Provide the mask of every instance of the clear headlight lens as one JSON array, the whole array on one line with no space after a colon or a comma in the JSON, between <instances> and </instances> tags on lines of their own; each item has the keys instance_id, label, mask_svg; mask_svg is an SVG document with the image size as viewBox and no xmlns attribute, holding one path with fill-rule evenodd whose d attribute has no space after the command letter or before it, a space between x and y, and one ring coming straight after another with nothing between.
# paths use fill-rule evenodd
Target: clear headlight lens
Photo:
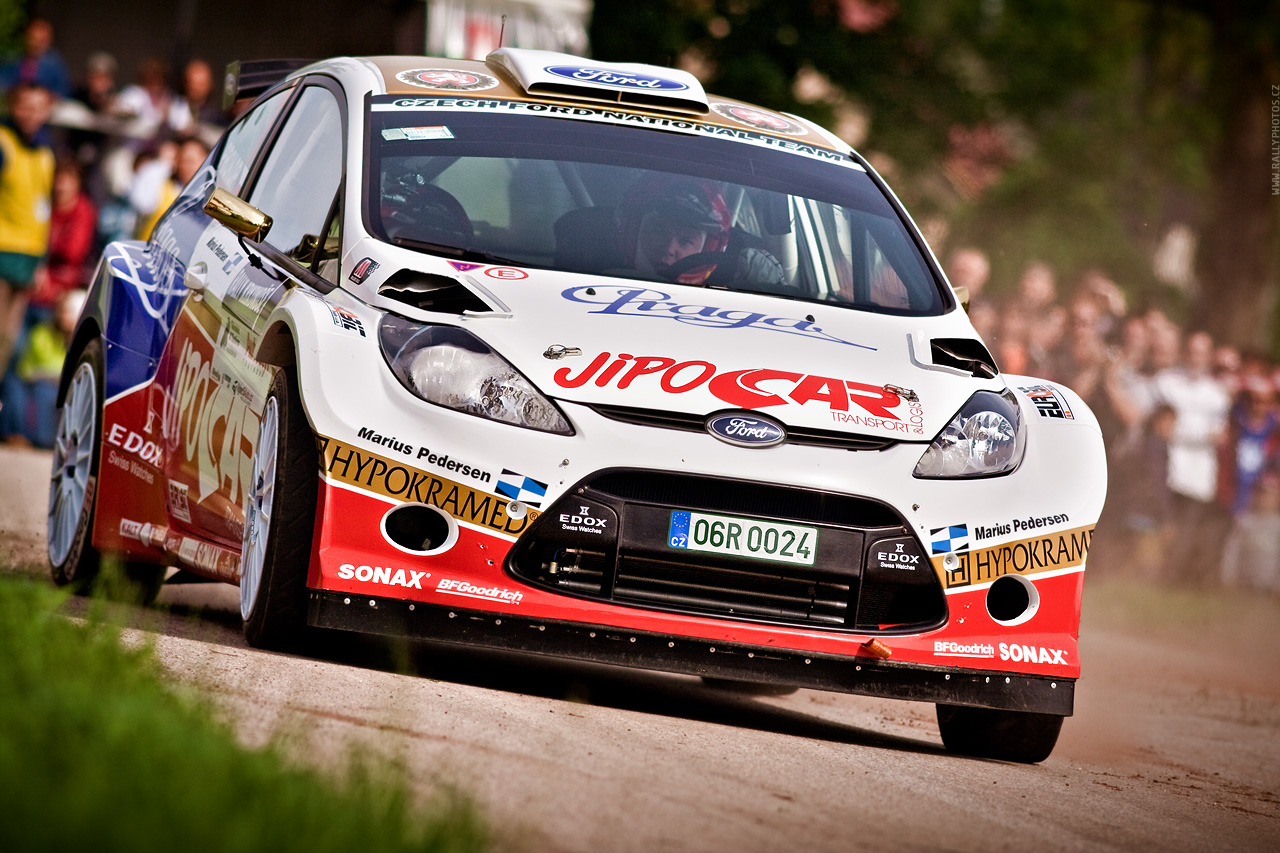
<instances>
[{"instance_id":1,"label":"clear headlight lens","mask_svg":"<svg viewBox=\"0 0 1280 853\"><path fill-rule=\"evenodd\" d=\"M393 373L408 390L428 402L466 413L526 428L566 435L573 435L573 430L558 409L509 363L470 333L454 327L419 323L387 314L379 324L379 342L384 356Z\"/></svg>"},{"instance_id":2,"label":"clear headlight lens","mask_svg":"<svg viewBox=\"0 0 1280 853\"><path fill-rule=\"evenodd\" d=\"M1000 393L982 391L975 394L934 440L916 465L913 475L919 478L955 478L978 477L1006 474L1016 469L1022 460L1025 448L1025 430L1018 404L1011 391Z\"/></svg>"}]
</instances>

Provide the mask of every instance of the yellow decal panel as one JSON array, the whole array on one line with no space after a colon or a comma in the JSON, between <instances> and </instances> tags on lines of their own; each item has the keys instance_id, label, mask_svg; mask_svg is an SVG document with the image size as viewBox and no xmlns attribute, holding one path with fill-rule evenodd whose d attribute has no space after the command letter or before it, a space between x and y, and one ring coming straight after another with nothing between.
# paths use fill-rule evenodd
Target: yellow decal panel
<instances>
[{"instance_id":1,"label":"yellow decal panel","mask_svg":"<svg viewBox=\"0 0 1280 853\"><path fill-rule=\"evenodd\" d=\"M317 436L321 472L332 481L348 485L398 501L421 503L435 507L459 520L515 537L520 535L541 513L529 507L524 517L514 518L507 514L508 499L480 491L459 483L324 436Z\"/></svg>"},{"instance_id":2,"label":"yellow decal panel","mask_svg":"<svg viewBox=\"0 0 1280 853\"><path fill-rule=\"evenodd\" d=\"M945 590L991 582L1004 575L1013 574L1026 576L1080 566L1085 563L1094 527L1086 526L971 550L954 551L955 561L948 563L948 555L934 554L932 562Z\"/></svg>"}]
</instances>

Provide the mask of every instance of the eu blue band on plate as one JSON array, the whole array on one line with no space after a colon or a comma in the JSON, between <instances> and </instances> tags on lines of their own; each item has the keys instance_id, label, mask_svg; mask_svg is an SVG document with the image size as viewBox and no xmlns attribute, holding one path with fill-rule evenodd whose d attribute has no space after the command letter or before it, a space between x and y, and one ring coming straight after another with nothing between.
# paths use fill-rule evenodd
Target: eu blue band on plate
<instances>
[{"instance_id":1,"label":"eu blue band on plate","mask_svg":"<svg viewBox=\"0 0 1280 853\"><path fill-rule=\"evenodd\" d=\"M689 511L673 511L669 531L669 547L687 548L689 539L690 515Z\"/></svg>"}]
</instances>

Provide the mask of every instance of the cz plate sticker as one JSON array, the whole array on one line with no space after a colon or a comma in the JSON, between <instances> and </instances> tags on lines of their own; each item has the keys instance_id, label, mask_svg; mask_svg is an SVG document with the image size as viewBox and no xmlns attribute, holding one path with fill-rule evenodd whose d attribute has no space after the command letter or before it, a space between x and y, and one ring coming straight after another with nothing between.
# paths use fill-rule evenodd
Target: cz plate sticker
<instances>
[{"instance_id":1,"label":"cz plate sticker","mask_svg":"<svg viewBox=\"0 0 1280 853\"><path fill-rule=\"evenodd\" d=\"M743 557L775 562L809 565L814 564L818 533L817 528L736 517L716 515L687 511L672 511L667 544L672 548Z\"/></svg>"}]
</instances>

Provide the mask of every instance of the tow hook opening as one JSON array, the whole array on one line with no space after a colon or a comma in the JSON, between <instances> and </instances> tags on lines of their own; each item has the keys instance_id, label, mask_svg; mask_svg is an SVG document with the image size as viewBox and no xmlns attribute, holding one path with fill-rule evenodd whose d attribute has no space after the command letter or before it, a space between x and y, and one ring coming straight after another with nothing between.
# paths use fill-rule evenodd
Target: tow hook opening
<instances>
[{"instance_id":1,"label":"tow hook opening","mask_svg":"<svg viewBox=\"0 0 1280 853\"><path fill-rule=\"evenodd\" d=\"M384 538L398 549L417 555L430 555L445 552L454 545L458 537L458 529L454 519L434 507L419 503L406 503L393 508L384 515L381 526Z\"/></svg>"},{"instance_id":2,"label":"tow hook opening","mask_svg":"<svg viewBox=\"0 0 1280 853\"><path fill-rule=\"evenodd\" d=\"M986 599L987 610L992 619L1002 625L1011 626L1023 624L1034 616L1039 607L1039 595L1034 585L1026 578L1016 575L1006 575L997 579L990 587Z\"/></svg>"}]
</instances>

